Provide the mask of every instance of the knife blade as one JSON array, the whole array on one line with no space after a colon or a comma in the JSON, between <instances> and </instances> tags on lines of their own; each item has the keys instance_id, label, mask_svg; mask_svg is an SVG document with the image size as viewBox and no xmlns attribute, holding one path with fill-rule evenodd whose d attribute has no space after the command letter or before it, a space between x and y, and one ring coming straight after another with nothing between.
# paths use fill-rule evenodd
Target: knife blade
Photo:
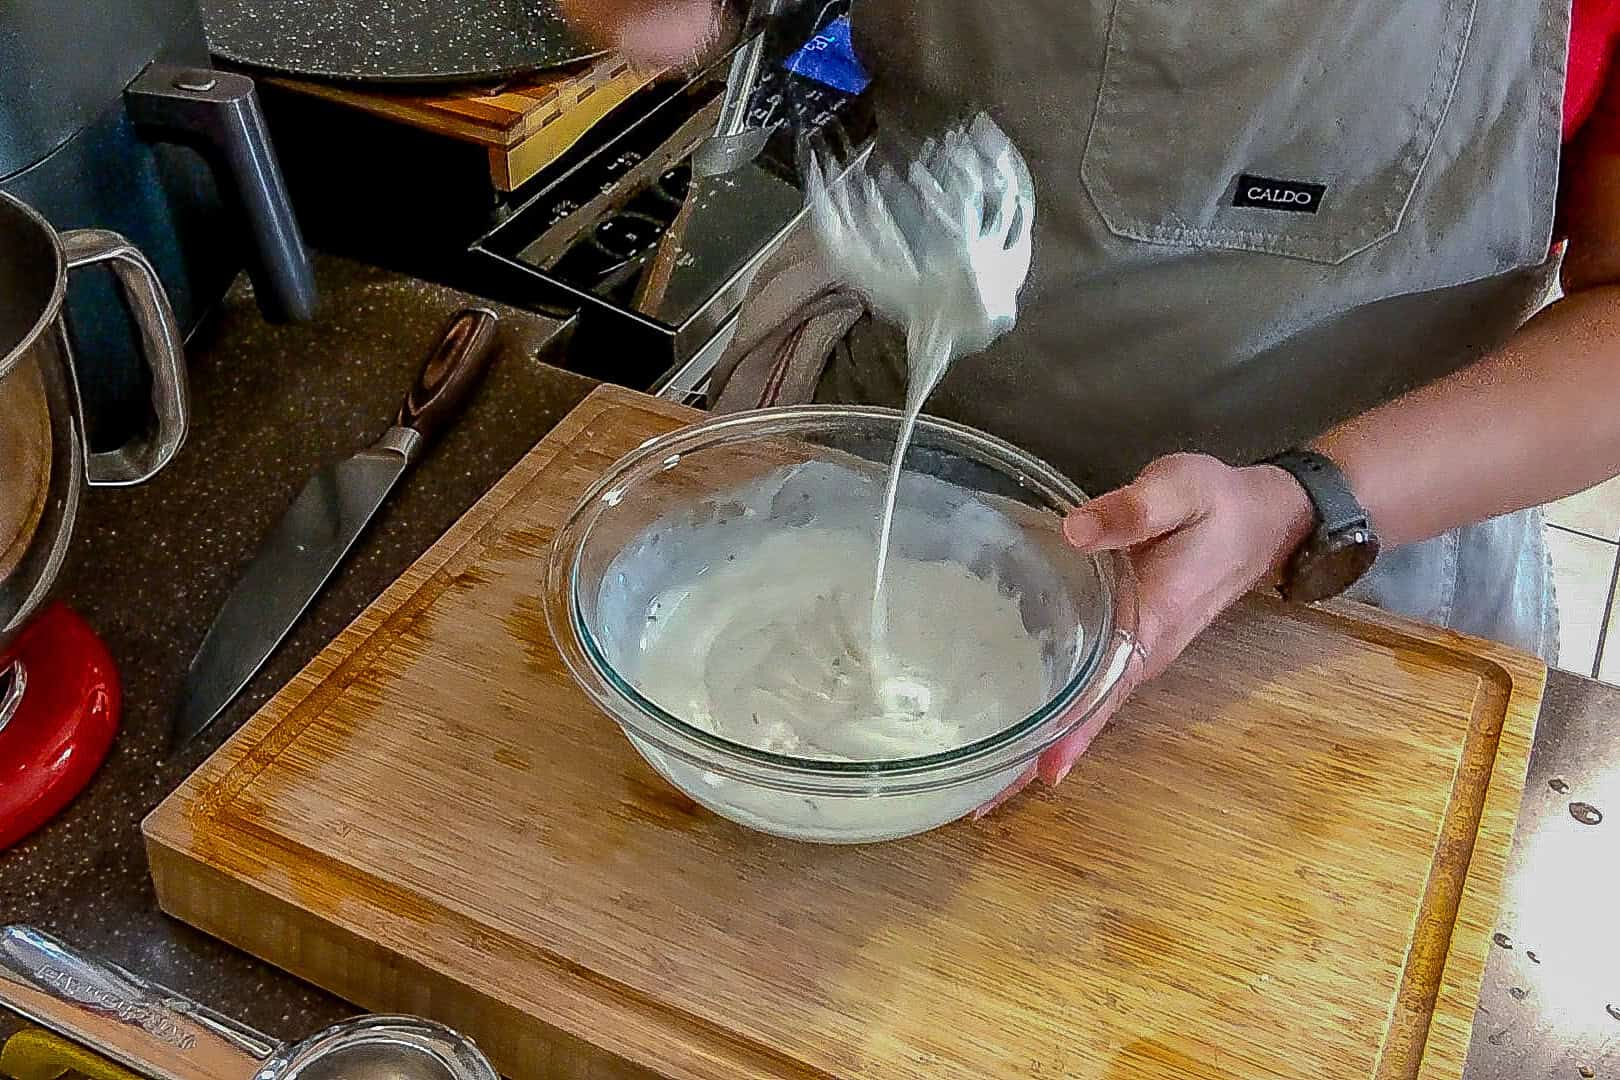
<instances>
[{"instance_id":1,"label":"knife blade","mask_svg":"<svg viewBox=\"0 0 1620 1080\"><path fill-rule=\"evenodd\" d=\"M489 366L498 327L497 315L487 309L471 308L455 314L424 365L393 426L372 446L315 473L266 537L214 621L190 665L172 723L173 747L184 746L210 727L272 655L334 574L395 486L420 456L428 441L447 427Z\"/></svg>"}]
</instances>

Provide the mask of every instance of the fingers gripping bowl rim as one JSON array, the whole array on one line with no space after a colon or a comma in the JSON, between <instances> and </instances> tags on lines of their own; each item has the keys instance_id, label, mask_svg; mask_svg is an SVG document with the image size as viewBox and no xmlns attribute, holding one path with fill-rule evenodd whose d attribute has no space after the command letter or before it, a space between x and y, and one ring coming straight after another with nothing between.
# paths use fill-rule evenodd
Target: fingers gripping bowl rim
<instances>
[{"instance_id":1,"label":"fingers gripping bowl rim","mask_svg":"<svg viewBox=\"0 0 1620 1080\"><path fill-rule=\"evenodd\" d=\"M953 422L923 416L913 448L936 467L966 482L974 497L1003 499L980 491L1013 492L1025 531L1039 531L1070 578L1087 582L1076 654L1065 660L1061 685L1036 712L975 743L927 756L853 762L788 756L729 741L673 715L641 693L625 673L617 670L592 619L607 560L635 532L646 533L662 513L726 495L725 485L758 465L763 447L775 454L788 447L805 460L842 458L851 444L891 448L902 419L898 411L874 407L800 406L710 418L645 443L616 462L586 493L554 539L546 571L543 597L550 630L570 672L589 698L615 721L650 765L699 803L754 829L807 840L857 842L918 833L974 811L1048 749L1096 713L1123 678L1136 646L1137 594L1134 572L1123 554L1087 555L1061 545L1061 520L1087 497L1054 468L999 439ZM797 805L797 815L778 819L771 810L770 794Z\"/></svg>"}]
</instances>

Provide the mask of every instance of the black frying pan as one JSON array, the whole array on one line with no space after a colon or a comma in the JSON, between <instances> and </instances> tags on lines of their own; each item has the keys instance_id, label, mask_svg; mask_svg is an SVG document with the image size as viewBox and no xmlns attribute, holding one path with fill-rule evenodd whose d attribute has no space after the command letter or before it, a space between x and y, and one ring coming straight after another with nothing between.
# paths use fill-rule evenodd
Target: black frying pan
<instances>
[{"instance_id":1,"label":"black frying pan","mask_svg":"<svg viewBox=\"0 0 1620 1080\"><path fill-rule=\"evenodd\" d=\"M259 70L302 77L351 82L421 84L495 81L538 70L571 64L600 53L568 28L555 0L201 0L211 51L222 60Z\"/></svg>"}]
</instances>

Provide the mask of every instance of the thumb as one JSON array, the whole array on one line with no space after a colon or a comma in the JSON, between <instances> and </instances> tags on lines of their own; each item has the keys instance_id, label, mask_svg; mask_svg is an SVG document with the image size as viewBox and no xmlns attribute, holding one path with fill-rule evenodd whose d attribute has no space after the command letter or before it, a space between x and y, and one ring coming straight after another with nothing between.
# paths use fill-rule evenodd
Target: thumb
<instances>
[{"instance_id":1,"label":"thumb","mask_svg":"<svg viewBox=\"0 0 1620 1080\"><path fill-rule=\"evenodd\" d=\"M1182 484L1174 468L1151 468L1131 484L1087 502L1070 513L1063 523L1066 541L1079 550L1090 553L1131 548L1170 533L1193 520L1199 513L1199 502L1186 485Z\"/></svg>"}]
</instances>

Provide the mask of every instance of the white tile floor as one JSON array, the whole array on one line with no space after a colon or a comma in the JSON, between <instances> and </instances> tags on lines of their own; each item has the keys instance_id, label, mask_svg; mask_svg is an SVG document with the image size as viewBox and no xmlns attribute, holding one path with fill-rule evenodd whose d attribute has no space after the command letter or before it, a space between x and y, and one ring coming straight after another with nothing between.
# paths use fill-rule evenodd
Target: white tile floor
<instances>
[{"instance_id":1,"label":"white tile floor","mask_svg":"<svg viewBox=\"0 0 1620 1080\"><path fill-rule=\"evenodd\" d=\"M1561 620L1560 667L1620 685L1620 613L1615 602L1617 576L1620 572L1620 478L1547 507L1549 545L1555 570Z\"/></svg>"}]
</instances>

